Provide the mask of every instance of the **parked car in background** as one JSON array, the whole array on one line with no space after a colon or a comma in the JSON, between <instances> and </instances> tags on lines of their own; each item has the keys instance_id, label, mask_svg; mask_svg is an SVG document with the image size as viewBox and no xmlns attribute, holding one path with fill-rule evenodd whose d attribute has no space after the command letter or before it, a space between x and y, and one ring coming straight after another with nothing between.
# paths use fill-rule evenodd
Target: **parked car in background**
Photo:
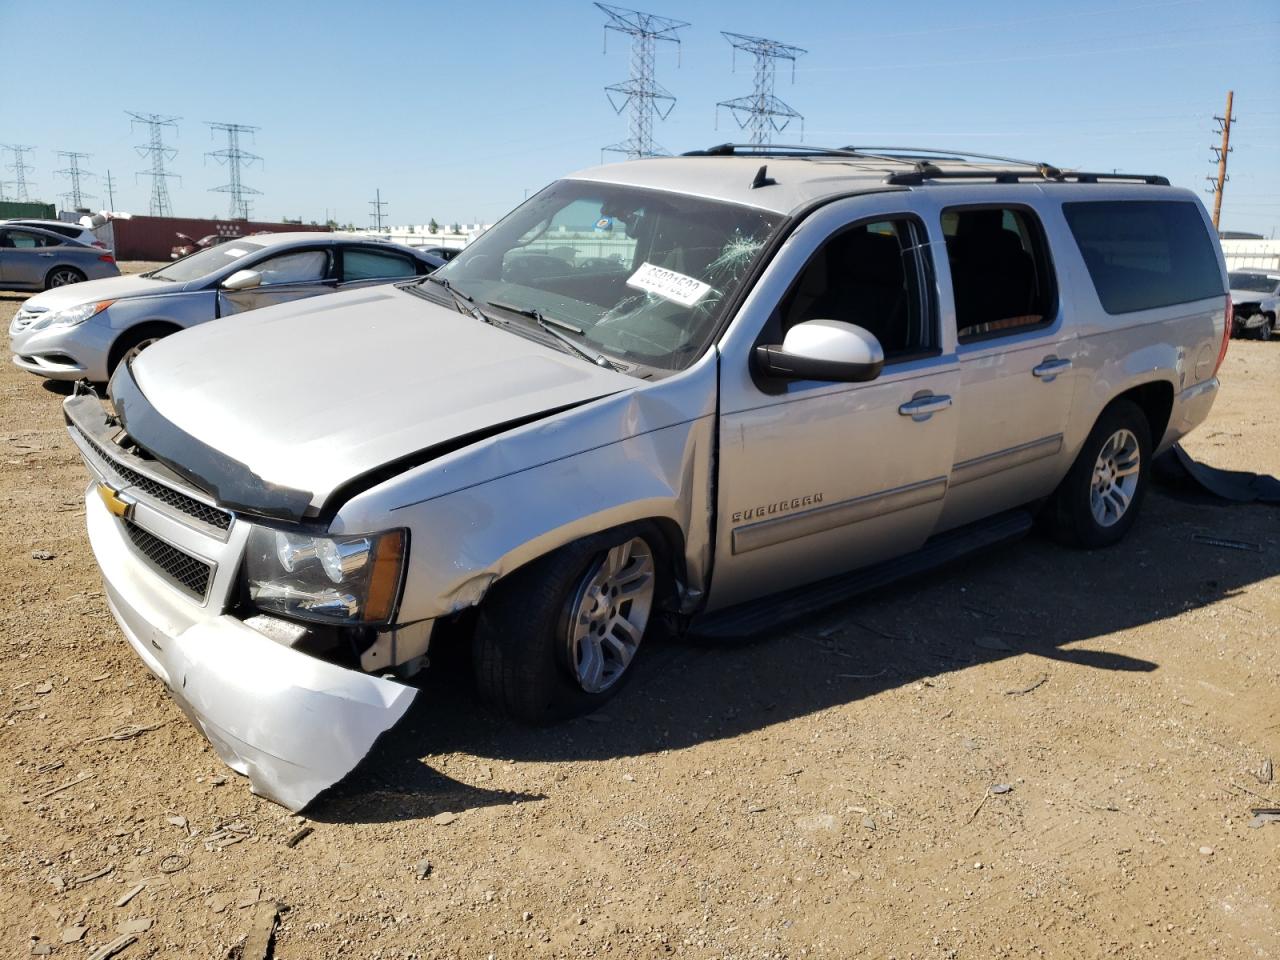
<instances>
[{"instance_id":1,"label":"parked car in background","mask_svg":"<svg viewBox=\"0 0 1280 960\"><path fill-rule=\"evenodd\" d=\"M1230 293L1233 306L1233 336L1241 337L1250 336L1263 340L1271 340L1275 332L1277 316L1280 316L1280 273L1263 271L1240 270L1229 272Z\"/></svg>"},{"instance_id":2,"label":"parked car in background","mask_svg":"<svg viewBox=\"0 0 1280 960\"><path fill-rule=\"evenodd\" d=\"M0 222L0 289L41 291L84 282L119 277L119 270L112 253L101 248L88 245L50 229Z\"/></svg>"},{"instance_id":3,"label":"parked car in background","mask_svg":"<svg viewBox=\"0 0 1280 960\"><path fill-rule=\"evenodd\" d=\"M436 268L436 261L406 246L338 234L309 232L260 235L210 247L148 273L113 278L51 291L29 299L16 314L9 333L14 365L49 379L106 381L118 364L156 341L186 327L268 305L421 276ZM0 269L10 251L0 248Z\"/></svg>"},{"instance_id":4,"label":"parked car in background","mask_svg":"<svg viewBox=\"0 0 1280 960\"><path fill-rule=\"evenodd\" d=\"M414 248L438 258L442 263L450 261L461 252L461 248L456 248L437 246L417 246Z\"/></svg>"},{"instance_id":5,"label":"parked car in background","mask_svg":"<svg viewBox=\"0 0 1280 960\"><path fill-rule=\"evenodd\" d=\"M79 224L55 220L37 219L13 219L7 221L3 221L0 225L29 226L53 232L88 245L102 249L109 249L106 243L99 239L92 229L83 226Z\"/></svg>"},{"instance_id":6,"label":"parked car in background","mask_svg":"<svg viewBox=\"0 0 1280 960\"><path fill-rule=\"evenodd\" d=\"M239 238L222 234L205 235L198 240L194 240L185 234L177 233L176 235L182 242L171 249L170 258L176 260L200 250Z\"/></svg>"},{"instance_id":7,"label":"parked car in background","mask_svg":"<svg viewBox=\"0 0 1280 960\"><path fill-rule=\"evenodd\" d=\"M1154 457L1206 419L1228 341L1226 267L1200 199L1159 177L1061 171L1047 165L926 153L727 145L692 156L631 161L585 170L546 187L424 280L273 308L251 321L212 324L162 344L116 371L110 387L115 420L87 393L64 402L71 437L91 469L86 522L110 607L132 647L256 791L296 809L351 770L421 691L407 683L442 637L469 642L479 694L500 713L539 723L595 710L622 686L656 624L717 636L739 636L821 605L1025 534L1037 514L1060 539L1090 549L1117 543L1135 522ZM1115 556L1110 568L1119 577L1133 557Z\"/></svg>"}]
</instances>

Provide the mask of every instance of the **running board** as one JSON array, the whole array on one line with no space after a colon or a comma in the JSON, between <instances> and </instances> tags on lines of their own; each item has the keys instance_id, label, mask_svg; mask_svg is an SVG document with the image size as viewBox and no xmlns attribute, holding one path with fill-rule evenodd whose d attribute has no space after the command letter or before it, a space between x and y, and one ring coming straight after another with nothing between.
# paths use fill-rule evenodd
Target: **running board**
<instances>
[{"instance_id":1,"label":"running board","mask_svg":"<svg viewBox=\"0 0 1280 960\"><path fill-rule=\"evenodd\" d=\"M727 639L747 637L772 629L908 577L937 569L973 553L1021 538L1032 528L1032 513L1019 508L931 538L917 551L864 569L789 590L692 619L685 632L690 636L711 639Z\"/></svg>"}]
</instances>

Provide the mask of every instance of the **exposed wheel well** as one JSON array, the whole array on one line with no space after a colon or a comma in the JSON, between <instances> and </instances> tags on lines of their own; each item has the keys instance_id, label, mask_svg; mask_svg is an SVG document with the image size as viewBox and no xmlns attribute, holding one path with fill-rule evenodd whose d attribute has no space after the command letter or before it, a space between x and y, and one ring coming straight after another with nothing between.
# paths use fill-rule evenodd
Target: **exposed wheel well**
<instances>
[{"instance_id":1,"label":"exposed wheel well","mask_svg":"<svg viewBox=\"0 0 1280 960\"><path fill-rule=\"evenodd\" d=\"M165 336L179 331L183 328L175 324L163 321L148 321L130 327L122 331L112 344L108 359L108 376L114 372L116 366L127 351L138 341L155 336Z\"/></svg>"},{"instance_id":2,"label":"exposed wheel well","mask_svg":"<svg viewBox=\"0 0 1280 960\"><path fill-rule=\"evenodd\" d=\"M72 272L80 276L82 280L87 279L83 270L69 264L58 264L51 268L46 274L44 281L44 287L47 291L50 287L52 275L63 270Z\"/></svg>"},{"instance_id":3,"label":"exposed wheel well","mask_svg":"<svg viewBox=\"0 0 1280 960\"><path fill-rule=\"evenodd\" d=\"M1144 412L1149 426L1152 446L1157 449L1167 428L1173 405L1174 391L1172 384L1167 381L1159 380L1137 386L1119 395L1116 399L1127 399L1135 403Z\"/></svg>"}]
</instances>

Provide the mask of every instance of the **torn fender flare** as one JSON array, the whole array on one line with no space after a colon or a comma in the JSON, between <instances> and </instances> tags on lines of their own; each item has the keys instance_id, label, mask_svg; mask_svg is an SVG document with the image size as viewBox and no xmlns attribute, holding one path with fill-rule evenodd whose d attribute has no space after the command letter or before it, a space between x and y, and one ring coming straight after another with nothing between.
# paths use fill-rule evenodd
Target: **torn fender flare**
<instances>
[{"instance_id":1,"label":"torn fender flare","mask_svg":"<svg viewBox=\"0 0 1280 960\"><path fill-rule=\"evenodd\" d=\"M155 577L123 543L117 524L97 497L89 497L86 508L90 540L102 571L109 606L131 645L147 666L166 686L187 715L202 730L226 765L249 778L252 791L296 812L349 773L369 753L378 737L397 723L409 709L418 691L413 687L337 666L277 643L231 616L192 611L191 605L157 585Z\"/></svg>"}]
</instances>

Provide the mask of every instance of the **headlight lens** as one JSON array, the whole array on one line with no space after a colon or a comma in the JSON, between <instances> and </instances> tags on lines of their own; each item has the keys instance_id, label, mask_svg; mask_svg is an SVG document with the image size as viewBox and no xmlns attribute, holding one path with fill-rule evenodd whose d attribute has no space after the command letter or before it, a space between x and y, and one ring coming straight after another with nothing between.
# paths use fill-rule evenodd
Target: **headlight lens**
<instances>
[{"instance_id":1,"label":"headlight lens","mask_svg":"<svg viewBox=\"0 0 1280 960\"><path fill-rule=\"evenodd\" d=\"M112 300L106 300L82 304L47 313L45 317L33 324L32 329L41 329L51 326L68 327L80 324L111 306L116 301Z\"/></svg>"},{"instance_id":2,"label":"headlight lens","mask_svg":"<svg viewBox=\"0 0 1280 960\"><path fill-rule=\"evenodd\" d=\"M394 530L375 535L322 537L256 525L248 538L245 572L249 594L255 606L265 611L308 621L345 625L386 623L392 618L400 593L407 546L407 531Z\"/></svg>"}]
</instances>

